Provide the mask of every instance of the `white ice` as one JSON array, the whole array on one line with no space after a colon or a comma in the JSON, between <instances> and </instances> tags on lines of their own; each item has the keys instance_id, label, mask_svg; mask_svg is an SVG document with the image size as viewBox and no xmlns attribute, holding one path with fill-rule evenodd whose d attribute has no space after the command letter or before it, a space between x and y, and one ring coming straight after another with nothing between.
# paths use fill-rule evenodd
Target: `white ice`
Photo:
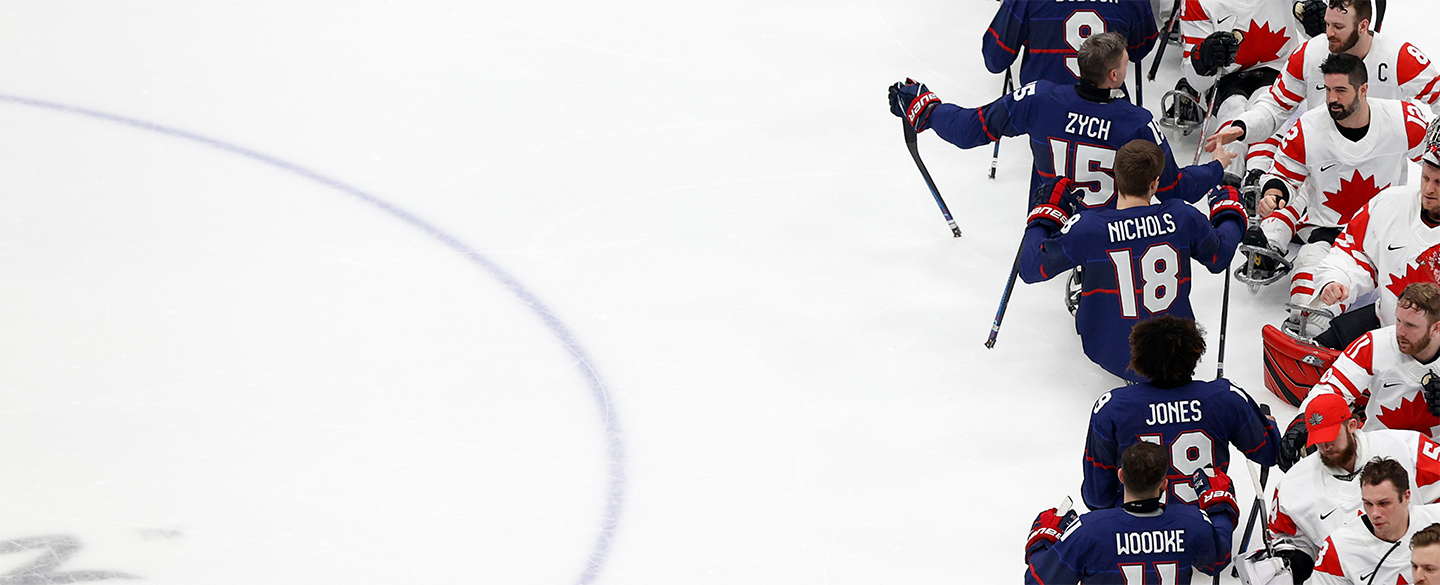
<instances>
[{"instance_id":1,"label":"white ice","mask_svg":"<svg viewBox=\"0 0 1440 585\"><path fill-rule=\"evenodd\" d=\"M162 584L219 583L1002 583L1021 579L1023 541L1034 513L1078 492L1085 423L1094 398L1119 382L1083 358L1057 282L1017 287L996 349L983 347L1022 228L1030 156L1020 139L1003 142L999 180L986 180L991 149L959 150L926 133L919 147L964 232L952 239L910 158L883 96L890 82L915 76L948 101L975 107L998 96L1001 78L984 72L978 49L996 2L619 2L198 3L84 0L66 3L10 3L0 17L0 458L0 579L17 584L126 577ZM1281 290L1254 295L1232 290L1226 373L1289 420L1294 412L1262 389L1258 327L1281 319ZM1440 55L1429 3L1392 4L1386 28ZM1193 299L1212 345L1199 375L1214 372L1222 278L1199 273ZM1173 60L1144 92L1152 108L1178 73ZM1253 493L1238 466L1233 467L1243 502ZM1177 157L1189 160L1194 138L1175 142Z\"/></svg>"}]
</instances>

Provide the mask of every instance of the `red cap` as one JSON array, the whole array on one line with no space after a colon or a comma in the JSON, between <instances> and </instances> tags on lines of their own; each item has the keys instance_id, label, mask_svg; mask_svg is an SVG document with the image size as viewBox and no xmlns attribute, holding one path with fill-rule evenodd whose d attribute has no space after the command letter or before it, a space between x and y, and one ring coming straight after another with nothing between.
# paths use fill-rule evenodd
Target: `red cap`
<instances>
[{"instance_id":1,"label":"red cap","mask_svg":"<svg viewBox=\"0 0 1440 585\"><path fill-rule=\"evenodd\" d=\"M1308 434L1307 447L1332 441L1337 437L1341 426L1353 416L1350 406L1339 395L1327 393L1318 395L1311 400L1305 411L1305 423Z\"/></svg>"}]
</instances>

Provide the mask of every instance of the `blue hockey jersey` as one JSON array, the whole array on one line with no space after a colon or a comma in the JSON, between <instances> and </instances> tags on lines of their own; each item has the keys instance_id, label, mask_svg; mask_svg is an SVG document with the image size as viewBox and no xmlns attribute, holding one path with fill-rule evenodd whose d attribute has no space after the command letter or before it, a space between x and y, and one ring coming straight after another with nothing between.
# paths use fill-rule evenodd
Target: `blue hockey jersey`
<instances>
[{"instance_id":1,"label":"blue hockey jersey","mask_svg":"<svg viewBox=\"0 0 1440 585\"><path fill-rule=\"evenodd\" d=\"M1213 228L1207 216L1182 200L1168 200L1161 203L1124 209L1094 209L1075 214L1065 228L1052 236L1048 229L1038 224L1025 229L1018 274L1027 284L1047 280L1083 264L1082 295L1076 315L1076 325L1086 356L1112 374L1133 381L1147 381L1130 369L1129 335L1135 324L1152 316L1171 315L1182 318L1194 318L1189 300L1192 257L1216 274L1228 267L1245 228L1238 219Z\"/></svg>"},{"instance_id":2,"label":"blue hockey jersey","mask_svg":"<svg viewBox=\"0 0 1440 585\"><path fill-rule=\"evenodd\" d=\"M1137 64L1152 50L1159 35L1150 0L1075 0L1063 2L1052 0L1003 0L982 42L982 52L987 70L999 74L1012 64L1023 47L1025 52L1019 76L1022 85L1039 79L1066 85L1078 82L1080 72L1075 58L1080 45L1091 35L1114 30L1127 38L1130 61Z\"/></svg>"},{"instance_id":3,"label":"blue hockey jersey","mask_svg":"<svg viewBox=\"0 0 1440 585\"><path fill-rule=\"evenodd\" d=\"M1153 583L1188 585L1195 569L1214 575L1229 562L1234 520L1222 513L1210 518L1195 507L1181 504L1169 504L1150 514L1139 514L1116 508L1093 511L1082 515L1069 527L1057 542L1030 556L1024 582L1031 585Z\"/></svg>"},{"instance_id":4,"label":"blue hockey jersey","mask_svg":"<svg viewBox=\"0 0 1440 585\"><path fill-rule=\"evenodd\" d=\"M1143 139L1160 145L1165 152L1166 166L1161 175L1158 198L1163 199L1180 198L1193 203L1217 184L1223 176L1223 169L1218 161L1182 168L1176 166L1170 146L1149 111L1087 83L1065 86L1038 80L975 110L943 102L932 110L928 123L941 138L962 148L971 148L999 140L1001 136L1028 135L1034 163L1029 193L1034 191L1044 179L1058 175L1070 177L1085 194L1085 207L1114 206L1114 158L1119 148L1134 139Z\"/></svg>"},{"instance_id":5,"label":"blue hockey jersey","mask_svg":"<svg viewBox=\"0 0 1440 585\"><path fill-rule=\"evenodd\" d=\"M1245 457L1263 465L1275 465L1281 436L1275 424L1261 413L1259 406L1249 395L1223 378L1213 381L1194 381L1180 387L1164 389L1145 383L1115 389L1102 395L1097 401L1091 415L1084 453L1082 499L1091 510L1118 506L1123 501L1123 490L1116 474L1123 451L1142 440L1158 444L1169 449L1171 465L1169 503L1194 504L1197 496L1187 481L1195 472L1209 465L1228 474L1229 445L1233 444Z\"/></svg>"}]
</instances>

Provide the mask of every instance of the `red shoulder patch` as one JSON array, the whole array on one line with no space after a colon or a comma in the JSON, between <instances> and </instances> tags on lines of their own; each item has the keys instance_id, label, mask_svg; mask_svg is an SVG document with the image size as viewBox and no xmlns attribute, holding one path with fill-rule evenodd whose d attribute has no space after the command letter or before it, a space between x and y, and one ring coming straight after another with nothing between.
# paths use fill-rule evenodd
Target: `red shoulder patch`
<instances>
[{"instance_id":1,"label":"red shoulder patch","mask_svg":"<svg viewBox=\"0 0 1440 585\"><path fill-rule=\"evenodd\" d=\"M1427 124L1424 111L1417 105L1412 102L1402 102L1400 106L1406 129L1409 149L1413 149L1421 145L1424 141L1427 128Z\"/></svg>"},{"instance_id":2,"label":"red shoulder patch","mask_svg":"<svg viewBox=\"0 0 1440 585\"><path fill-rule=\"evenodd\" d=\"M1210 16L1205 11L1199 0L1186 0L1181 13L1181 19L1185 21L1199 21L1210 20Z\"/></svg>"},{"instance_id":3,"label":"red shoulder patch","mask_svg":"<svg viewBox=\"0 0 1440 585\"><path fill-rule=\"evenodd\" d=\"M1326 573L1338 577L1344 577L1345 575L1339 561L1339 556L1334 547L1332 538L1327 537L1322 546L1316 563L1314 567L1314 571Z\"/></svg>"},{"instance_id":4,"label":"red shoulder patch","mask_svg":"<svg viewBox=\"0 0 1440 585\"><path fill-rule=\"evenodd\" d=\"M1286 72L1292 77L1298 80L1304 81L1305 50L1309 45L1309 41L1301 44L1297 49L1292 52L1287 61L1286 68ZM1325 42L1323 38L1320 42Z\"/></svg>"},{"instance_id":5,"label":"red shoulder patch","mask_svg":"<svg viewBox=\"0 0 1440 585\"><path fill-rule=\"evenodd\" d=\"M1295 122L1283 137L1280 146L1280 150L1289 157L1302 165L1306 164L1306 155L1304 133L1301 120L1296 120Z\"/></svg>"},{"instance_id":6,"label":"red shoulder patch","mask_svg":"<svg viewBox=\"0 0 1440 585\"><path fill-rule=\"evenodd\" d=\"M1419 444L1416 456L1416 473L1415 478L1417 487L1428 486L1440 481L1440 458L1440 445L1422 435L1419 439ZM1428 504L1433 502L1420 502Z\"/></svg>"},{"instance_id":7,"label":"red shoulder patch","mask_svg":"<svg viewBox=\"0 0 1440 585\"><path fill-rule=\"evenodd\" d=\"M1401 48L1396 60L1396 77L1397 85L1403 85L1419 76L1430 64L1428 57L1416 47L1409 43L1405 43Z\"/></svg>"}]
</instances>

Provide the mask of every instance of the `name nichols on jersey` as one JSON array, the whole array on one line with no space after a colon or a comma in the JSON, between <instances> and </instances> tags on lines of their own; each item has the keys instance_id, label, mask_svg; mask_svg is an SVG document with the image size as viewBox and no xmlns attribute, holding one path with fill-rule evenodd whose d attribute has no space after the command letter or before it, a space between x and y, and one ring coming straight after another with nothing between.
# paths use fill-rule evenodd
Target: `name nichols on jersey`
<instances>
[{"instance_id":1,"label":"name nichols on jersey","mask_svg":"<svg viewBox=\"0 0 1440 585\"><path fill-rule=\"evenodd\" d=\"M1181 529L1173 530L1141 532L1116 533L1117 555L1153 554L1158 553L1185 553L1184 543L1185 531Z\"/></svg>"},{"instance_id":2,"label":"name nichols on jersey","mask_svg":"<svg viewBox=\"0 0 1440 585\"><path fill-rule=\"evenodd\" d=\"M1108 224L1108 231L1111 244L1121 242L1173 233L1177 231L1177 226L1171 214L1165 213L1158 216L1145 216L1112 222Z\"/></svg>"}]
</instances>

